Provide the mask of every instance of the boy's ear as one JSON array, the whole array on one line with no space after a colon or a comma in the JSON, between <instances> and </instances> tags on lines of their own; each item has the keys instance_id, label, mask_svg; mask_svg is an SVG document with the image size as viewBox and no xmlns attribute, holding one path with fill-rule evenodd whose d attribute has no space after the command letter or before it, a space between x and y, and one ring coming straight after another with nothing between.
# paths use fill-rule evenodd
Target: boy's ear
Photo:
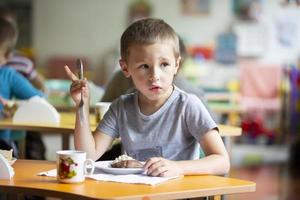
<instances>
[{"instance_id":1,"label":"boy's ear","mask_svg":"<svg viewBox=\"0 0 300 200\"><path fill-rule=\"evenodd\" d=\"M181 56L179 56L176 60L175 72L175 76L176 75L180 67L181 61Z\"/></svg>"},{"instance_id":2,"label":"boy's ear","mask_svg":"<svg viewBox=\"0 0 300 200\"><path fill-rule=\"evenodd\" d=\"M122 71L125 76L125 77L129 78L130 76L128 69L128 67L125 61L126 60L120 59L119 62L120 66Z\"/></svg>"}]
</instances>

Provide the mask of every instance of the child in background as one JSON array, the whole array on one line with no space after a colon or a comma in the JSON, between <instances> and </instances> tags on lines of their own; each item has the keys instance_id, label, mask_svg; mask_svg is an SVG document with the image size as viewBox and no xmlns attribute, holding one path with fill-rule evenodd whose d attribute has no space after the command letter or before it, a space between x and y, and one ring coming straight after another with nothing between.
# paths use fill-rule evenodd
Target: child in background
<instances>
[{"instance_id":1,"label":"child in background","mask_svg":"<svg viewBox=\"0 0 300 200\"><path fill-rule=\"evenodd\" d=\"M121 58L119 62L125 77L131 77L136 88L133 93L123 95L112 103L109 109L93 134L91 133L89 121L80 119L80 109L83 109L83 118L88 120L89 110L89 92L87 80L79 80L66 65L65 70L72 81L70 93L77 106L75 130L75 148L87 152L88 157L96 160L108 149L114 139L120 137L125 151L130 156L138 160L146 160L144 168L149 176L166 176L200 174L224 174L228 172L230 164L228 155L218 131L217 126L202 103L200 99L179 89L172 83L179 66L181 57L180 56L178 37L173 29L164 20L148 18L134 22L126 29L121 38ZM84 108L79 107L82 91L83 93ZM200 145L206 156L199 159Z\"/></svg>"},{"instance_id":2,"label":"child in background","mask_svg":"<svg viewBox=\"0 0 300 200\"><path fill-rule=\"evenodd\" d=\"M33 86L40 90L44 92L46 91L44 83L44 77L39 73L38 72L34 66L33 62L28 58L23 56L17 52L18 51L13 50L12 54L8 59L6 66L11 67L18 71L20 73L27 79L30 81ZM0 6L0 18L2 18L10 23L14 26L15 26L15 29L18 29L17 21L15 13L10 9L6 7Z\"/></svg>"},{"instance_id":3,"label":"child in background","mask_svg":"<svg viewBox=\"0 0 300 200\"><path fill-rule=\"evenodd\" d=\"M33 62L28 58L24 56L19 53L14 49L11 54L6 63L5 67L9 67L14 69L21 74L36 88L43 92L46 92L44 81L44 77L38 72L34 66ZM27 131L25 141L26 139L26 159L36 159L41 160L45 159L45 153L46 149L40 134L36 132L31 131ZM0 17L8 22L15 27L16 30L18 30L17 17L15 12L7 7L0 6ZM20 133L14 133L12 134L17 134L17 137L20 137Z\"/></svg>"},{"instance_id":4,"label":"child in background","mask_svg":"<svg viewBox=\"0 0 300 200\"><path fill-rule=\"evenodd\" d=\"M43 96L43 94L32 86L30 82L26 79L14 69L7 67L6 68L6 64L11 55L12 51L14 48L17 38L17 31L14 26L5 20L0 17L0 94L1 98L0 105L0 112L1 114L4 107L3 103L6 100L14 98L21 99L28 99L32 97L37 95L39 96ZM7 149L11 145L10 130L2 130L0 133L0 144L8 146ZM0 145L0 148L4 148ZM15 149L14 152L18 152Z\"/></svg>"}]
</instances>

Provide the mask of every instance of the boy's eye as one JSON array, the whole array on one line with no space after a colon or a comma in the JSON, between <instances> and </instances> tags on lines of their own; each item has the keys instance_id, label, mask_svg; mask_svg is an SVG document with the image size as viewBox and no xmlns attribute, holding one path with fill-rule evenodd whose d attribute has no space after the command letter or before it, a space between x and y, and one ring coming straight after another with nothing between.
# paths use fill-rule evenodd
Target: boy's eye
<instances>
[{"instance_id":1,"label":"boy's eye","mask_svg":"<svg viewBox=\"0 0 300 200\"><path fill-rule=\"evenodd\" d=\"M139 65L139 68L145 68L146 69L150 67L146 64L141 64L143 65Z\"/></svg>"},{"instance_id":2,"label":"boy's eye","mask_svg":"<svg viewBox=\"0 0 300 200\"><path fill-rule=\"evenodd\" d=\"M165 67L169 66L169 63L165 62L160 65L164 67Z\"/></svg>"}]
</instances>

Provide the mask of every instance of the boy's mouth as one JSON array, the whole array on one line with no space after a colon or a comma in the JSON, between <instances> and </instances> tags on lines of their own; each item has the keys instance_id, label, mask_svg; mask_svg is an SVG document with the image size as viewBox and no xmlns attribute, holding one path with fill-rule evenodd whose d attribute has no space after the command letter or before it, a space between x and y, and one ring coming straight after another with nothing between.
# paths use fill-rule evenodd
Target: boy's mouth
<instances>
[{"instance_id":1,"label":"boy's mouth","mask_svg":"<svg viewBox=\"0 0 300 200\"><path fill-rule=\"evenodd\" d=\"M162 88L158 86L151 86L149 90L155 92L160 90Z\"/></svg>"}]
</instances>

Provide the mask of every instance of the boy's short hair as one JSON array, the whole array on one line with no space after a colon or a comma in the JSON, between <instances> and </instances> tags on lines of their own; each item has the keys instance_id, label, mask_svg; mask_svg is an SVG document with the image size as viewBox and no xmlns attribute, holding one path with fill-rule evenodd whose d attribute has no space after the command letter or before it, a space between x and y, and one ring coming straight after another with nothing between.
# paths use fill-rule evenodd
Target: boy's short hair
<instances>
[{"instance_id":1,"label":"boy's short hair","mask_svg":"<svg viewBox=\"0 0 300 200\"><path fill-rule=\"evenodd\" d=\"M0 18L0 48L5 51L6 54L8 55L14 48L17 40L17 36L18 34L16 28L10 23L7 20Z\"/></svg>"},{"instance_id":2,"label":"boy's short hair","mask_svg":"<svg viewBox=\"0 0 300 200\"><path fill-rule=\"evenodd\" d=\"M169 40L173 43L174 51L175 56L177 57L180 55L179 46L179 40L177 35L173 28L161 19L150 18L146 18L137 21L131 24L124 32L121 37L120 45L121 57L126 61L128 57L128 50L130 46L139 44L143 45L152 44L158 42Z\"/></svg>"}]
</instances>

